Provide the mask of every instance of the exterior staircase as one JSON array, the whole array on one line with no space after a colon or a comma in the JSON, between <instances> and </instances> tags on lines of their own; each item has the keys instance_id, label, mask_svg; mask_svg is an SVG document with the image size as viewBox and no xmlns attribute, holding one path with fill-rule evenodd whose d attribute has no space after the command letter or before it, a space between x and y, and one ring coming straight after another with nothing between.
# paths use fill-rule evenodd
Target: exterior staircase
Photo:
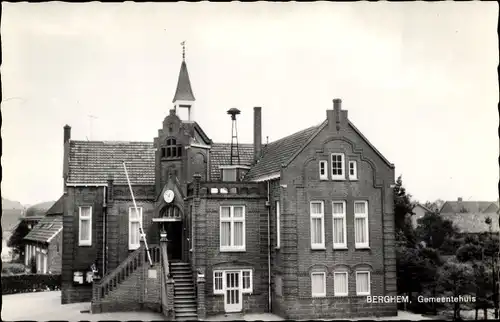
<instances>
[{"instance_id":1,"label":"exterior staircase","mask_svg":"<svg viewBox=\"0 0 500 322\"><path fill-rule=\"evenodd\" d=\"M189 263L175 262L171 262L170 267L171 275L174 281L174 308L176 320L197 320L198 318L197 310L196 291L193 280L193 276L190 264Z\"/></svg>"}]
</instances>

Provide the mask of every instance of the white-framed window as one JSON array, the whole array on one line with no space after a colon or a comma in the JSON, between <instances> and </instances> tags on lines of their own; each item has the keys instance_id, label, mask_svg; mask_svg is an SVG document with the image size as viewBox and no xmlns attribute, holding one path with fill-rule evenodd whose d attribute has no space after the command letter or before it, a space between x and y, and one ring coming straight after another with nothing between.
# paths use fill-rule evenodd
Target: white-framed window
<instances>
[{"instance_id":1,"label":"white-framed window","mask_svg":"<svg viewBox=\"0 0 500 322\"><path fill-rule=\"evenodd\" d=\"M337 296L347 296L348 294L348 273L346 272L335 272L334 275L334 295Z\"/></svg>"},{"instance_id":2,"label":"white-framed window","mask_svg":"<svg viewBox=\"0 0 500 322\"><path fill-rule=\"evenodd\" d=\"M223 271L214 271L213 282L214 295L215 294L224 294L224 283Z\"/></svg>"},{"instance_id":3,"label":"white-framed window","mask_svg":"<svg viewBox=\"0 0 500 322\"><path fill-rule=\"evenodd\" d=\"M332 154L331 155L331 176L332 180L343 180L345 179L345 175L344 154L340 153L334 153Z\"/></svg>"},{"instance_id":4,"label":"white-framed window","mask_svg":"<svg viewBox=\"0 0 500 322\"><path fill-rule=\"evenodd\" d=\"M281 237L280 230L281 223L280 212L280 202L278 201L277 200L275 204L276 216L276 248L280 249L280 241Z\"/></svg>"},{"instance_id":5,"label":"white-framed window","mask_svg":"<svg viewBox=\"0 0 500 322\"><path fill-rule=\"evenodd\" d=\"M315 272L311 273L311 293L312 297L325 297L326 295L326 274L323 272Z\"/></svg>"},{"instance_id":6,"label":"white-framed window","mask_svg":"<svg viewBox=\"0 0 500 322\"><path fill-rule=\"evenodd\" d=\"M80 206L79 209L79 246L91 246L92 242L92 206Z\"/></svg>"},{"instance_id":7,"label":"white-framed window","mask_svg":"<svg viewBox=\"0 0 500 322\"><path fill-rule=\"evenodd\" d=\"M356 294L359 295L370 295L370 272L368 271L359 271L357 272L356 273Z\"/></svg>"},{"instance_id":8,"label":"white-framed window","mask_svg":"<svg viewBox=\"0 0 500 322\"><path fill-rule=\"evenodd\" d=\"M333 249L347 249L346 219L346 201L333 201L332 204L333 229Z\"/></svg>"},{"instance_id":9,"label":"white-framed window","mask_svg":"<svg viewBox=\"0 0 500 322\"><path fill-rule=\"evenodd\" d=\"M245 251L245 206L220 206L220 251Z\"/></svg>"},{"instance_id":10,"label":"white-framed window","mask_svg":"<svg viewBox=\"0 0 500 322\"><path fill-rule=\"evenodd\" d=\"M319 162L319 174L320 180L326 180L328 179L327 164L328 164L326 160L322 160L320 161Z\"/></svg>"},{"instance_id":11,"label":"white-framed window","mask_svg":"<svg viewBox=\"0 0 500 322\"><path fill-rule=\"evenodd\" d=\"M354 214L355 236L355 248L369 248L369 233L368 210L368 201L355 201L354 204Z\"/></svg>"},{"instance_id":12,"label":"white-framed window","mask_svg":"<svg viewBox=\"0 0 500 322\"><path fill-rule=\"evenodd\" d=\"M47 274L48 268L48 254L44 254L43 257L43 267L42 272L43 274Z\"/></svg>"},{"instance_id":13,"label":"white-framed window","mask_svg":"<svg viewBox=\"0 0 500 322\"><path fill-rule=\"evenodd\" d=\"M137 209L134 207L130 207L129 210L129 250L134 250L140 248L140 243L141 237L140 226L142 222L142 207L137 207Z\"/></svg>"},{"instance_id":14,"label":"white-framed window","mask_svg":"<svg viewBox=\"0 0 500 322\"><path fill-rule=\"evenodd\" d=\"M349 161L349 179L352 180L357 180L357 162L355 161Z\"/></svg>"},{"instance_id":15,"label":"white-framed window","mask_svg":"<svg viewBox=\"0 0 500 322\"><path fill-rule=\"evenodd\" d=\"M253 292L253 272L250 268L237 271L240 279L238 285L241 285L241 292L244 294L248 294ZM226 287L226 270L215 270L213 273L213 290L214 294L218 294L223 295ZM230 270L230 272L235 272L235 270Z\"/></svg>"},{"instance_id":16,"label":"white-framed window","mask_svg":"<svg viewBox=\"0 0 500 322\"><path fill-rule=\"evenodd\" d=\"M242 275L242 293L246 294L247 293L252 293L253 291L253 287L252 270L242 270L241 277Z\"/></svg>"},{"instance_id":17,"label":"white-framed window","mask_svg":"<svg viewBox=\"0 0 500 322\"><path fill-rule=\"evenodd\" d=\"M312 201L310 204L311 226L311 249L325 249L324 218L324 205L323 201Z\"/></svg>"}]
</instances>

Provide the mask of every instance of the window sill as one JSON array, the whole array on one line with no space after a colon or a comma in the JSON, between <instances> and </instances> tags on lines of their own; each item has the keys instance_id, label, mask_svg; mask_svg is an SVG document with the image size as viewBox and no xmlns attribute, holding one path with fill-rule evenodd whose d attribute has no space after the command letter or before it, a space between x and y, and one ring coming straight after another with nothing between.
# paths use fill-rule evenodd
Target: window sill
<instances>
[{"instance_id":1,"label":"window sill","mask_svg":"<svg viewBox=\"0 0 500 322\"><path fill-rule=\"evenodd\" d=\"M358 293L355 295L359 297L370 296L371 295L369 291L368 293Z\"/></svg>"},{"instance_id":2,"label":"window sill","mask_svg":"<svg viewBox=\"0 0 500 322\"><path fill-rule=\"evenodd\" d=\"M274 247L275 250L279 251L280 250L280 246L278 246Z\"/></svg>"},{"instance_id":3,"label":"window sill","mask_svg":"<svg viewBox=\"0 0 500 322\"><path fill-rule=\"evenodd\" d=\"M332 181L346 181L346 180L345 176L344 178L337 177L335 178L331 178Z\"/></svg>"},{"instance_id":4,"label":"window sill","mask_svg":"<svg viewBox=\"0 0 500 322\"><path fill-rule=\"evenodd\" d=\"M313 246L312 245L311 250L323 251L326 250L326 247L324 246Z\"/></svg>"},{"instance_id":5,"label":"window sill","mask_svg":"<svg viewBox=\"0 0 500 322\"><path fill-rule=\"evenodd\" d=\"M360 179L356 178L349 178L350 181L357 181Z\"/></svg>"},{"instance_id":6,"label":"window sill","mask_svg":"<svg viewBox=\"0 0 500 322\"><path fill-rule=\"evenodd\" d=\"M246 252L246 249L244 248L220 248L220 252Z\"/></svg>"},{"instance_id":7,"label":"window sill","mask_svg":"<svg viewBox=\"0 0 500 322\"><path fill-rule=\"evenodd\" d=\"M326 178L320 178L320 181L327 181L330 179Z\"/></svg>"},{"instance_id":8,"label":"window sill","mask_svg":"<svg viewBox=\"0 0 500 322\"><path fill-rule=\"evenodd\" d=\"M81 247L90 247L93 245L90 243L79 243L78 246Z\"/></svg>"},{"instance_id":9,"label":"window sill","mask_svg":"<svg viewBox=\"0 0 500 322\"><path fill-rule=\"evenodd\" d=\"M355 246L355 249L358 250L370 250L370 247L368 246Z\"/></svg>"},{"instance_id":10,"label":"window sill","mask_svg":"<svg viewBox=\"0 0 500 322\"><path fill-rule=\"evenodd\" d=\"M334 297L348 297L348 294L335 294Z\"/></svg>"},{"instance_id":11,"label":"window sill","mask_svg":"<svg viewBox=\"0 0 500 322\"><path fill-rule=\"evenodd\" d=\"M346 246L335 246L334 245L333 250L348 250L348 247Z\"/></svg>"},{"instance_id":12,"label":"window sill","mask_svg":"<svg viewBox=\"0 0 500 322\"><path fill-rule=\"evenodd\" d=\"M326 294L322 294L318 295L313 294L311 297L314 299L321 299L326 298Z\"/></svg>"}]
</instances>

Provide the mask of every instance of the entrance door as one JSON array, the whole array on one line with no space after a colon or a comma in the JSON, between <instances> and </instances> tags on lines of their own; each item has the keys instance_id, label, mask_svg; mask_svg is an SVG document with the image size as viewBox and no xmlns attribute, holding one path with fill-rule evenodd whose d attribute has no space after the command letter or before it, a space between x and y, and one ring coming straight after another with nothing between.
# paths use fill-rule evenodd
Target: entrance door
<instances>
[{"instance_id":1,"label":"entrance door","mask_svg":"<svg viewBox=\"0 0 500 322\"><path fill-rule=\"evenodd\" d=\"M225 279L226 279L224 296L225 310L227 312L242 312L242 296L240 276L240 272L236 271L229 271L225 273Z\"/></svg>"},{"instance_id":2,"label":"entrance door","mask_svg":"<svg viewBox=\"0 0 500 322\"><path fill-rule=\"evenodd\" d=\"M167 240L168 238L167 250L170 260L182 260L182 230L183 226L181 221L177 221L175 222L169 222L166 224L167 228Z\"/></svg>"}]
</instances>

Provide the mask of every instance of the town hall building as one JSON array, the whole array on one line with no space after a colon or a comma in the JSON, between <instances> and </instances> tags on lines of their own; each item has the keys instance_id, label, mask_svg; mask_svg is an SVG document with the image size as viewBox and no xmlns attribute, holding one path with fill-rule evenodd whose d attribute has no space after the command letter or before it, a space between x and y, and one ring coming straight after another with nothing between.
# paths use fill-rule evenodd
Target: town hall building
<instances>
[{"instance_id":1,"label":"town hall building","mask_svg":"<svg viewBox=\"0 0 500 322\"><path fill-rule=\"evenodd\" d=\"M270 312L287 319L340 318L397 315L396 303L368 303L366 296L396 296L396 269L393 201L394 167L351 122L339 99L333 99L333 109L327 109L324 121L276 141L262 144L262 118L266 110L254 106L253 144L213 142L193 117L193 110L204 106L196 106L184 54L172 108L167 112L156 137L149 142L90 141L71 139L71 126L64 126L64 194L62 264L62 303L91 302L91 313L147 309L161 311L168 320L203 319L207 316L235 312L249 313ZM234 123L240 110L232 109L228 111Z\"/></svg>"}]
</instances>

